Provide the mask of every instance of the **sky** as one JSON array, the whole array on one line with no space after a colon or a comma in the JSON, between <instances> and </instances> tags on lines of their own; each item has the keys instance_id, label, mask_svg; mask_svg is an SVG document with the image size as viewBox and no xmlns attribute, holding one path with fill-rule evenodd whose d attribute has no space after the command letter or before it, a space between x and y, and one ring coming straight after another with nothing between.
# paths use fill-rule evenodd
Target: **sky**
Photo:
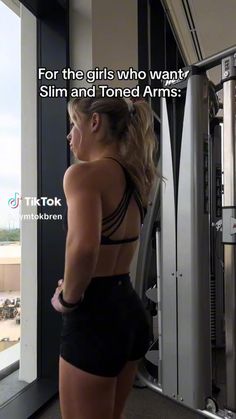
<instances>
[{"instance_id":1,"label":"sky","mask_svg":"<svg viewBox=\"0 0 236 419\"><path fill-rule=\"evenodd\" d=\"M21 116L20 77L20 18L12 11L0 0L0 55L1 59L0 74L0 228L19 228L19 208L13 209L8 206L8 199L14 196L15 192L20 192L21 154L21 127L20 122Z\"/></svg>"}]
</instances>

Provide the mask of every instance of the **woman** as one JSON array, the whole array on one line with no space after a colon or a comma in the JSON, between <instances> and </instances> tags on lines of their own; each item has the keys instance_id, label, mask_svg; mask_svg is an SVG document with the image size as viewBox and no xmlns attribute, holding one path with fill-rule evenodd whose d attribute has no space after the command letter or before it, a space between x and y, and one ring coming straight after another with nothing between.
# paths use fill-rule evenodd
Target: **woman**
<instances>
[{"instance_id":1,"label":"woman","mask_svg":"<svg viewBox=\"0 0 236 419\"><path fill-rule=\"evenodd\" d=\"M131 389L137 369L138 362L145 354L150 343L149 327L144 308L130 281L129 272L132 259L136 249L150 190L155 178L156 171L153 159L156 146L151 108L144 100L129 104L121 98L89 98L75 99L69 103L68 109L71 122L71 130L67 138L71 149L80 162L71 166L66 170L63 183L68 209L67 219L68 225L66 244L64 280L60 280L52 301L54 308L62 313L63 323L61 335L59 374L60 407L63 419L121 419L126 399Z\"/></svg>"}]
</instances>

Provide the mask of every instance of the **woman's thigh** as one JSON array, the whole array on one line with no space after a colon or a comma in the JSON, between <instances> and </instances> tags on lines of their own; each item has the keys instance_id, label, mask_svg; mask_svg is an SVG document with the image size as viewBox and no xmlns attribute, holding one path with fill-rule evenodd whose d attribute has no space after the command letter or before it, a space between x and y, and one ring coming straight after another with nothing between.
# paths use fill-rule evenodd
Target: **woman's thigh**
<instances>
[{"instance_id":1,"label":"woman's thigh","mask_svg":"<svg viewBox=\"0 0 236 419\"><path fill-rule=\"evenodd\" d=\"M112 419L116 392L116 377L103 377L94 375L86 372L72 365L60 357L59 366L59 386L60 404L62 419Z\"/></svg>"},{"instance_id":2,"label":"woman's thigh","mask_svg":"<svg viewBox=\"0 0 236 419\"><path fill-rule=\"evenodd\" d=\"M122 415L125 405L125 404L130 392L132 389L136 373L137 373L138 365L138 361L128 361L125 365L122 370L117 377L116 388L114 408L113 415L113 419L123 419L124 417Z\"/></svg>"}]
</instances>

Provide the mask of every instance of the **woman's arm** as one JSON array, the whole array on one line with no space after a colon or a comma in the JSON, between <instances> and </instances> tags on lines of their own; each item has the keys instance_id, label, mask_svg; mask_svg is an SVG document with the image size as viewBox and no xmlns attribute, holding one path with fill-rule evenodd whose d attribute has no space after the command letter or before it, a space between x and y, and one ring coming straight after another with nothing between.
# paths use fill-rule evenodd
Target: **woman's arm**
<instances>
[{"instance_id":1,"label":"woman's arm","mask_svg":"<svg viewBox=\"0 0 236 419\"><path fill-rule=\"evenodd\" d=\"M65 262L63 293L64 300L69 303L75 303L81 298L91 279L96 268L100 244L101 229L102 207L98 176L94 175L94 170L88 162L84 164L75 164L69 167L64 176L63 185L68 207L68 229L66 241Z\"/></svg>"}]
</instances>

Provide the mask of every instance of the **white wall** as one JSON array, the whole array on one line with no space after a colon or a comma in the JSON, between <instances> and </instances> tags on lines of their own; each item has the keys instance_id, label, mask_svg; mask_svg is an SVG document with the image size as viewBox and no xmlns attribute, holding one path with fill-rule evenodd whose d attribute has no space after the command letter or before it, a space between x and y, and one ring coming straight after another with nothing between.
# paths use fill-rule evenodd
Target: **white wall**
<instances>
[{"instance_id":1,"label":"white wall","mask_svg":"<svg viewBox=\"0 0 236 419\"><path fill-rule=\"evenodd\" d=\"M93 65L100 68L107 67L114 70L132 67L138 70L138 26L137 5L137 1L131 0L121 0L117 1L101 0L97 1L93 0L92 14L93 46ZM107 84L111 85L132 87L137 85L137 81L126 80L128 81L109 81Z\"/></svg>"},{"instance_id":2,"label":"white wall","mask_svg":"<svg viewBox=\"0 0 236 419\"><path fill-rule=\"evenodd\" d=\"M70 65L73 70L82 70L86 72L88 69L92 68L92 4L92 0L70 0L70 52L71 60ZM75 86L78 87L87 85L84 81L71 81L71 87Z\"/></svg>"},{"instance_id":3,"label":"white wall","mask_svg":"<svg viewBox=\"0 0 236 419\"><path fill-rule=\"evenodd\" d=\"M121 0L117 1L101 0L72 0L70 3L70 23L71 27L70 36L71 68L75 70L81 69L85 71L98 67L102 68L107 67L114 70L123 68L126 69L133 66L136 70L138 66L138 29L137 2L133 0ZM135 86L137 82L128 80L120 82L110 81L106 84L120 86ZM73 81L70 86L85 86L86 84L81 81Z\"/></svg>"}]
</instances>

